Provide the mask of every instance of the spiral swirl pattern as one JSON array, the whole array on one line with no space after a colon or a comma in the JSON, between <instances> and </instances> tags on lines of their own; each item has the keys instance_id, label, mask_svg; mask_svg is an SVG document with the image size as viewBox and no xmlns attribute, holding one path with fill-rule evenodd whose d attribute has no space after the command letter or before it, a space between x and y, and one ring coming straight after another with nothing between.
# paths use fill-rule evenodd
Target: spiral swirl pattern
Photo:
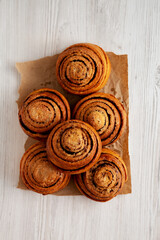
<instances>
[{"instance_id":1,"label":"spiral swirl pattern","mask_svg":"<svg viewBox=\"0 0 160 240\"><path fill-rule=\"evenodd\" d=\"M102 48L96 45L88 43L82 43L76 44L71 46L65 50L59 55L56 66L56 72L57 78L61 86L66 90L71 93L79 95L84 95L95 92L103 88L109 78L111 67L109 59L107 55Z\"/></svg>"},{"instance_id":2,"label":"spiral swirl pattern","mask_svg":"<svg viewBox=\"0 0 160 240\"><path fill-rule=\"evenodd\" d=\"M118 195L122 189L124 185L124 184L127 180L127 172L125 164L118 154L108 149L102 149L102 153L98 162L89 170L84 173L76 175L75 178L75 182L77 187L80 191L83 194L89 198L96 201L104 202L109 200Z\"/></svg>"},{"instance_id":3,"label":"spiral swirl pattern","mask_svg":"<svg viewBox=\"0 0 160 240\"><path fill-rule=\"evenodd\" d=\"M126 124L126 113L122 104L118 99L113 96L109 94L101 93L95 93L91 95L84 98L78 102L73 111L73 117L80 120L84 121L88 123L96 129L100 136L102 141L102 145L107 145L112 143L118 140L122 134L125 128Z\"/></svg>"},{"instance_id":4,"label":"spiral swirl pattern","mask_svg":"<svg viewBox=\"0 0 160 240\"><path fill-rule=\"evenodd\" d=\"M55 125L66 120L70 119L70 107L68 102L62 94L55 90L51 89L41 89L31 93L25 100L22 106L19 111L19 118L20 124L25 133L30 136L34 138L40 140L45 139L49 136L48 135L52 129Z\"/></svg>"},{"instance_id":5,"label":"spiral swirl pattern","mask_svg":"<svg viewBox=\"0 0 160 240\"><path fill-rule=\"evenodd\" d=\"M100 156L102 147L101 141L99 136L95 130L89 125L81 121L77 120L69 120L58 125L53 129L49 136L47 140L47 151L48 157L55 165L71 174L77 174L85 171L92 167L98 160Z\"/></svg>"},{"instance_id":6,"label":"spiral swirl pattern","mask_svg":"<svg viewBox=\"0 0 160 240\"><path fill-rule=\"evenodd\" d=\"M21 160L20 165L20 173L22 180L26 186L28 188L36 192L43 194L48 194L56 192L63 188L69 183L70 177L70 176L59 169L50 162L47 157L45 144L38 142L30 147L24 154Z\"/></svg>"}]
</instances>

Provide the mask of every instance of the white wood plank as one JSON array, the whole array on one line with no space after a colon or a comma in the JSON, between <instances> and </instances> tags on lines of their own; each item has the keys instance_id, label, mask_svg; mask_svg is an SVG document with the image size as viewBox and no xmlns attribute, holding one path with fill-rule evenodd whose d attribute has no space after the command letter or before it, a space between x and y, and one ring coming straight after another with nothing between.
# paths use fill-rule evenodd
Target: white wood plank
<instances>
[{"instance_id":1,"label":"white wood plank","mask_svg":"<svg viewBox=\"0 0 160 240\"><path fill-rule=\"evenodd\" d=\"M22 0L0 0L0 105L1 109L0 122L0 136L1 140L0 153L0 239L11 240L27 239L44 240L55 239L57 240L102 239L136 240L134 239L156 240L160 239L160 150L159 146L160 140L160 16L160 1L117 0L113 1L105 0L54 0ZM24 150L23 147L26 137L20 129L17 117L17 107L15 102L18 97L19 76L14 67L16 61L25 61L42 57L60 52L69 45L78 42L90 42L98 44L108 51L113 51L118 54L128 53L129 66L130 120L130 148L133 191L131 195L119 196L108 203L97 203L80 196L70 197L42 196L30 191L23 191L16 188L19 172L19 162Z\"/></svg>"}]
</instances>

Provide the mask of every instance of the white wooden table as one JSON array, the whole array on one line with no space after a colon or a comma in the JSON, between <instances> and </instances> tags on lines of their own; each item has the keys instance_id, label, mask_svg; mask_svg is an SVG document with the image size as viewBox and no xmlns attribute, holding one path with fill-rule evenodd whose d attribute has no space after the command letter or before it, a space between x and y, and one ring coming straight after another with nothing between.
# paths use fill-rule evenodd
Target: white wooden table
<instances>
[{"instance_id":1,"label":"white wooden table","mask_svg":"<svg viewBox=\"0 0 160 240\"><path fill-rule=\"evenodd\" d=\"M154 0L61 0L0 0L0 105L1 109L0 122L0 240L82 240L108 240L160 240L160 234L160 0ZM81 196L68 197L42 196L33 192L16 189L19 173L19 162L24 151L23 147L26 137L19 126L17 115L17 106L15 102L18 97L18 90L20 78L14 66L16 61L26 61L58 53L68 46L78 42L90 42L98 44L107 51L112 51L118 54L127 53L129 62L130 126L130 138L129 143L130 149L133 193L128 195L121 195L106 203L98 203Z\"/></svg>"}]
</instances>

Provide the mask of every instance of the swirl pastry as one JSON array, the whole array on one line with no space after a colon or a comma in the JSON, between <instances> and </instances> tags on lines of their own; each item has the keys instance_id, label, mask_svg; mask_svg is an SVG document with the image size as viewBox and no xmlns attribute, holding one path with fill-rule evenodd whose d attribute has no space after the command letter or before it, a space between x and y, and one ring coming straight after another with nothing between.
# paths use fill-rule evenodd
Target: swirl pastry
<instances>
[{"instance_id":1,"label":"swirl pastry","mask_svg":"<svg viewBox=\"0 0 160 240\"><path fill-rule=\"evenodd\" d=\"M127 180L127 172L126 167L123 161L117 153L108 149L102 149L102 153L98 162L89 170L84 173L76 175L75 176L75 182L77 187L80 191L83 194L89 198L96 201L104 202L109 200L118 195L123 187L124 184Z\"/></svg>"},{"instance_id":2,"label":"swirl pastry","mask_svg":"<svg viewBox=\"0 0 160 240\"><path fill-rule=\"evenodd\" d=\"M91 126L84 122L77 120L69 120L54 127L47 140L47 152L49 160L53 162L57 166L62 169L71 174L76 174L84 172L93 166L98 160L100 156L101 152L102 146L100 138L98 134Z\"/></svg>"},{"instance_id":3,"label":"swirl pastry","mask_svg":"<svg viewBox=\"0 0 160 240\"><path fill-rule=\"evenodd\" d=\"M75 44L69 47L62 52L59 56L56 65L56 72L57 78L61 86L66 90L71 93L79 95L86 95L97 91L104 87L110 75L111 67L109 59L107 55L102 48L96 45L88 43L78 43L80 44Z\"/></svg>"},{"instance_id":4,"label":"swirl pastry","mask_svg":"<svg viewBox=\"0 0 160 240\"><path fill-rule=\"evenodd\" d=\"M96 129L100 136L102 141L102 145L107 145L112 143L118 140L122 134L125 128L126 122L126 113L122 104L119 100L112 95L103 93L95 93L93 94L88 96L79 101L75 107L73 111L73 117L80 120L84 121L88 123Z\"/></svg>"},{"instance_id":5,"label":"swirl pastry","mask_svg":"<svg viewBox=\"0 0 160 240\"><path fill-rule=\"evenodd\" d=\"M52 129L55 125L66 120L70 119L70 107L68 102L64 96L62 94L55 90L45 88L47 89L40 89L29 94L25 100L19 111L19 121L22 128L26 134L33 138L40 140L47 139L48 135Z\"/></svg>"},{"instance_id":6,"label":"swirl pastry","mask_svg":"<svg viewBox=\"0 0 160 240\"><path fill-rule=\"evenodd\" d=\"M24 154L21 160L20 165L20 173L22 180L26 186L28 188L36 192L43 194L48 194L56 192L63 188L69 183L70 177L70 176L59 169L52 163L48 160L46 150L44 143L38 142L30 147Z\"/></svg>"}]
</instances>

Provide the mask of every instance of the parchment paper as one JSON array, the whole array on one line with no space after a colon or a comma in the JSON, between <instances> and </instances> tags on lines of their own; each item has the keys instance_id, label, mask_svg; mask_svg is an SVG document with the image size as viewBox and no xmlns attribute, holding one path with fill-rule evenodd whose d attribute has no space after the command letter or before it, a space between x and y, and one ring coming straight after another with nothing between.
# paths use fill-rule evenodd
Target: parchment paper
<instances>
[{"instance_id":1,"label":"parchment paper","mask_svg":"<svg viewBox=\"0 0 160 240\"><path fill-rule=\"evenodd\" d=\"M58 55L53 56L47 57L32 61L20 63L16 63L16 67L21 76L21 79L19 91L19 98L17 102L19 108L20 106L28 94L35 90L46 87L55 89L62 93L66 97L69 102L72 110L77 101L79 101L83 96L78 96L71 94L67 92L59 85L57 81L55 72L56 62ZM111 74L108 81L105 87L100 91L103 92L112 94L116 97L122 102L128 115L129 113L129 105L128 82L128 62L127 55L116 55L111 52L107 52L108 55L111 62ZM128 174L128 180L125 184L121 193L124 194L131 193L131 180L130 163L130 159L128 149L128 139L129 129L128 118L127 121L127 125L123 134L117 142L112 144L106 147L114 150L119 153L122 158L127 166ZM78 190L74 184L72 178L67 187L60 191L55 194L60 196L69 195L82 195ZM25 144L25 150L34 143L37 141L33 139L28 138ZM27 189L19 177L19 182L17 187L23 189Z\"/></svg>"}]
</instances>

